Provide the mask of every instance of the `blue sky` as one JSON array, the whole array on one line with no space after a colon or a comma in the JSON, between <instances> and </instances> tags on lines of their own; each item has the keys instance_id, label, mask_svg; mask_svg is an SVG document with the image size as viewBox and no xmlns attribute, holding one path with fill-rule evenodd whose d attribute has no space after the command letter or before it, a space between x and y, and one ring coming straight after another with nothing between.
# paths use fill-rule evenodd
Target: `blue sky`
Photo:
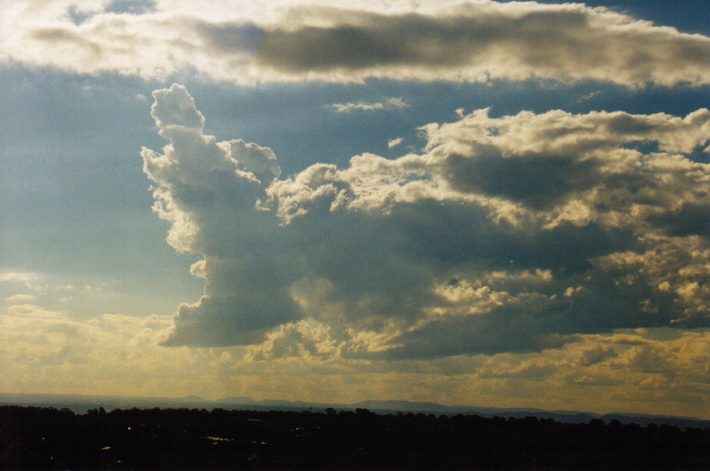
<instances>
[{"instance_id":1,"label":"blue sky","mask_svg":"<svg viewBox=\"0 0 710 471\"><path fill-rule=\"evenodd\" d=\"M318 8L284 0L276 3L211 2L203 8L190 2L7 2L0 15L0 285L2 334L0 391L35 392L276 397L327 402L389 398L470 404L707 415L710 377L707 365L710 248L708 244L710 113L710 20L701 2L591 2L587 4L466 2L324 4Z\"/></svg>"}]
</instances>

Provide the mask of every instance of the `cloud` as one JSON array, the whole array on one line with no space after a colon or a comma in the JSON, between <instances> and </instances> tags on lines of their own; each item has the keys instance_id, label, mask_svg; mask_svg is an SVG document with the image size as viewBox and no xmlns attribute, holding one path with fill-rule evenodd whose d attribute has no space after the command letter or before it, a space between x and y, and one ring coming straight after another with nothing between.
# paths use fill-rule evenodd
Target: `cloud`
<instances>
[{"instance_id":1,"label":"cloud","mask_svg":"<svg viewBox=\"0 0 710 471\"><path fill-rule=\"evenodd\" d=\"M510 394L530 397L545 396L544 390L566 390L563 394L565 407L577 402L587 407L593 407L602 412L610 412L610 408L617 410L658 410L654 404L664 404L668 407L687 407L691 415L702 416L708 405L707 392L708 369L700 358L707 353L707 332L677 332L670 334L666 329L632 331L610 335L586 335L560 349L532 355L500 355L489 357L471 378L470 383L494 383ZM599 404L592 405L595 401L594 397L600 398Z\"/></svg>"},{"instance_id":2,"label":"cloud","mask_svg":"<svg viewBox=\"0 0 710 471\"><path fill-rule=\"evenodd\" d=\"M61 311L54 311L48 310L36 305L30 304L13 304L7 307L7 313L11 316L20 316L32 319L49 319L62 317L66 314Z\"/></svg>"},{"instance_id":3,"label":"cloud","mask_svg":"<svg viewBox=\"0 0 710 471\"><path fill-rule=\"evenodd\" d=\"M599 412L622 411L708 417L710 370L706 360L710 352L709 332L672 329L635 329L606 334L581 335L561 347L538 352L464 356L418 360L388 361L374 358L368 360L339 357L332 353L342 347L322 324L311 320L286 324L269 333L264 343L244 348L166 348L158 346L166 328L173 322L168 315L138 317L119 314L105 314L79 320L64 313L42 316L3 312L0 316L0 391L9 392L173 397L195 394L214 399L231 395L251 395L256 399L282 398L327 403L349 403L367 398L430 401L454 405L586 410ZM548 282L549 274L531 271L514 277L498 272L485 281L504 280L509 283ZM356 340L361 345L388 345L387 335L361 332ZM304 292L317 287L302 286Z\"/></svg>"},{"instance_id":4,"label":"cloud","mask_svg":"<svg viewBox=\"0 0 710 471\"><path fill-rule=\"evenodd\" d=\"M171 322L170 316L153 316L137 317L118 314L106 314L76 320L67 312L50 311L39 305L11 306L0 315L0 390L4 392L27 393L86 394L137 396L174 396L196 392L208 395L215 385L205 367L212 364L203 352L163 348L158 345L162 335Z\"/></svg>"},{"instance_id":5,"label":"cloud","mask_svg":"<svg viewBox=\"0 0 710 471\"><path fill-rule=\"evenodd\" d=\"M707 178L705 165L697 165L685 157L707 141L710 134L710 113L706 108L696 111L683 118L665 114L633 115L622 112L593 112L583 115L575 115L559 110L538 114L524 111L513 116L490 118L487 109L476 111L453 123L427 125L421 129L428 139L427 148L447 184L459 193L471 192L504 199L550 218L549 225L564 221L578 225L609 217L619 217L619 211L629 211L633 209L659 217L660 212L666 215L673 205L694 204L698 195L686 188L697 188ZM627 147L638 142L655 142L662 152L644 154ZM593 209L604 203L615 210L598 212ZM668 180L662 186L656 182L661 172ZM617 198L627 198L628 206L621 203ZM649 199L641 202L643 194ZM604 201L614 197L615 202Z\"/></svg>"},{"instance_id":6,"label":"cloud","mask_svg":"<svg viewBox=\"0 0 710 471\"><path fill-rule=\"evenodd\" d=\"M248 357L254 360L266 360L276 358L283 358L294 357L298 358L311 357L328 357L337 353L338 346L330 336L330 332L328 326L311 319L285 324L269 334L264 342L251 350Z\"/></svg>"},{"instance_id":7,"label":"cloud","mask_svg":"<svg viewBox=\"0 0 710 471\"><path fill-rule=\"evenodd\" d=\"M650 216L649 221L658 227L665 227L671 235L684 236L696 234L701 235L710 234L710 205L692 204L682 204L678 207L666 213Z\"/></svg>"},{"instance_id":8,"label":"cloud","mask_svg":"<svg viewBox=\"0 0 710 471\"><path fill-rule=\"evenodd\" d=\"M334 110L339 113L349 113L355 111L364 111L364 112L385 110L392 109L403 109L409 107L409 104L401 98L397 97L392 97L380 102L375 102L369 103L365 102L349 103L336 103L332 105Z\"/></svg>"},{"instance_id":9,"label":"cloud","mask_svg":"<svg viewBox=\"0 0 710 471\"><path fill-rule=\"evenodd\" d=\"M20 304L30 302L34 300L36 296L25 294L15 294L17 295L13 295L6 298L6 302L10 304Z\"/></svg>"},{"instance_id":10,"label":"cloud","mask_svg":"<svg viewBox=\"0 0 710 471\"><path fill-rule=\"evenodd\" d=\"M153 92L154 102L151 111L162 137L169 141L161 155L143 148L144 170L156 186L154 210L172 225L167 241L181 252L198 252L206 258L192 266L192 273L206 279L205 294L197 304L180 306L174 334L169 342L193 344L229 344L254 342L264 330L298 317L298 309L283 283L283 269L271 259L272 244L277 244L278 224L267 212L259 210L257 204L270 182L281 174L271 149L237 140L216 143L214 137L203 135L204 118L195 108L193 99L182 86L174 85L170 88Z\"/></svg>"},{"instance_id":11,"label":"cloud","mask_svg":"<svg viewBox=\"0 0 710 471\"><path fill-rule=\"evenodd\" d=\"M106 10L87 8L88 14L69 3L58 2L51 8L42 8L31 2L8 6L0 38L0 58L25 64L55 67L78 73L114 72L151 79L165 78L184 70L193 70L217 80L247 84L267 82L315 80L358 83L366 79L474 81L544 79L563 81L596 80L637 87L650 83L669 86L685 83L697 85L709 83L710 38L699 34L687 34L606 9L574 4L540 4L532 2L423 2L416 8L401 2L379 8L367 3L347 7L305 5L299 2L284 2L272 8L262 3L225 8L211 2L208 9L133 1L112 2Z\"/></svg>"},{"instance_id":12,"label":"cloud","mask_svg":"<svg viewBox=\"0 0 710 471\"><path fill-rule=\"evenodd\" d=\"M0 282L9 282L28 283L37 279L38 275L32 273L18 272L4 272L0 274Z\"/></svg>"},{"instance_id":13,"label":"cloud","mask_svg":"<svg viewBox=\"0 0 710 471\"><path fill-rule=\"evenodd\" d=\"M40 274L27 272L11 272L9 271L0 273L0 284L12 289L16 293L15 289L22 288L37 293L44 291L47 287L39 282L44 278Z\"/></svg>"},{"instance_id":14,"label":"cloud","mask_svg":"<svg viewBox=\"0 0 710 471\"><path fill-rule=\"evenodd\" d=\"M357 155L343 169L331 164L316 164L284 179L272 150L239 140L218 142L204 132L204 118L182 85L155 91L151 113L168 144L159 153L143 148L144 169L154 186L155 212L171 224L167 240L176 250L201 256L190 271L205 281L205 293L198 302L180 306L165 344L198 346L255 345L254 359L296 355L404 359L506 352L530 352L559 347L583 335L644 327L700 327L710 323L707 265L710 258L707 230L693 219L710 207L708 165L688 158L710 138L710 111L702 109L681 118L664 114L636 115L620 112L573 114L557 110L538 114L527 112L492 118L485 109L475 111L451 123L429 124L419 129L427 141L424 152L389 160L373 154ZM640 141L654 143L656 150L645 153L630 146Z\"/></svg>"},{"instance_id":15,"label":"cloud","mask_svg":"<svg viewBox=\"0 0 710 471\"><path fill-rule=\"evenodd\" d=\"M387 141L387 146L390 150L391 149L400 145L404 142L404 139L400 137L401 138L394 138Z\"/></svg>"}]
</instances>

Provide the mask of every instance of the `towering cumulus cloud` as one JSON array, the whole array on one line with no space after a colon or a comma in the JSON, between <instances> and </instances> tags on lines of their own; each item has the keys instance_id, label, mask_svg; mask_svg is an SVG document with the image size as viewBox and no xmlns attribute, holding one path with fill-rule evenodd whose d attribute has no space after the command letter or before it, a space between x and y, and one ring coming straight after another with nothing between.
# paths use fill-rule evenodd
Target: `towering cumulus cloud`
<instances>
[{"instance_id":1,"label":"towering cumulus cloud","mask_svg":"<svg viewBox=\"0 0 710 471\"><path fill-rule=\"evenodd\" d=\"M169 142L160 156L144 148L142 152L145 173L156 183L154 211L172 224L168 241L177 251L201 253L205 258L191 267L193 275L205 278L205 294L196 305L181 305L176 322L176 330L169 343L180 344L235 344L257 341L264 330L300 317L299 310L287 292L288 266L273 257L274 250L279 251L282 244L277 222L268 212L257 209L256 204L265 196L265 190L281 172L271 149L237 140L217 143L214 138L203 134L204 118L183 86L173 85L170 89L153 92L155 101L151 111L162 136Z\"/></svg>"},{"instance_id":2,"label":"towering cumulus cloud","mask_svg":"<svg viewBox=\"0 0 710 471\"><path fill-rule=\"evenodd\" d=\"M190 270L205 281L205 293L197 303L179 307L167 345L252 345L259 359L302 354L351 357L428 358L458 354L534 351L563 344L587 334L637 327L668 326L687 328L710 325L710 236L706 222L710 213L710 166L697 158L710 140L710 110L701 109L681 118L665 114L635 115L622 112L599 112L577 115L559 111L492 117L482 108L452 123L428 124L419 130L428 140L423 152L389 159L370 154L354 156L346 168L319 163L283 179L272 150L239 140L220 142L203 133L204 120L184 86L155 91L152 112L161 136L169 141L160 154L144 148L145 172L154 184L155 212L171 224L168 241L175 249L203 257Z\"/></svg>"},{"instance_id":3,"label":"towering cumulus cloud","mask_svg":"<svg viewBox=\"0 0 710 471\"><path fill-rule=\"evenodd\" d=\"M93 1L80 12L74 2L57 1L37 8L23 2L6 6L0 29L0 59L35 65L44 65L82 73L112 72L158 79L182 70L195 70L214 79L243 83L315 80L352 82L374 77L401 80L486 81L492 79L521 80L533 78L562 81L597 80L627 85L652 83L671 86L679 83L710 84L710 37L682 33L673 28L654 25L617 12L575 4L544 5L535 2L453 1L428 0L413 2L348 2L348 8L317 6L298 0L275 2L281 8L268 8L259 2L230 2L228 7L209 1L205 7L190 2L169 7L169 1L147 6L138 1L133 9L98 9ZM346 4L331 0L329 4Z\"/></svg>"}]
</instances>

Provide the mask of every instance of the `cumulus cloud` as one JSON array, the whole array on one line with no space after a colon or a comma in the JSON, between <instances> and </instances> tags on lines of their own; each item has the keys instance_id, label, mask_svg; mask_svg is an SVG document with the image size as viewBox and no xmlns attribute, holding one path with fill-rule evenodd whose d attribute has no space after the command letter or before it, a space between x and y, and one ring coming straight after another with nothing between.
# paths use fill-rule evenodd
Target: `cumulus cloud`
<instances>
[{"instance_id":1,"label":"cumulus cloud","mask_svg":"<svg viewBox=\"0 0 710 471\"><path fill-rule=\"evenodd\" d=\"M238 140L218 142L204 132L204 118L183 86L155 91L151 113L166 144L160 153L143 148L144 171L154 184L155 212L171 224L168 241L175 249L202 257L190 270L205 281L205 293L198 302L180 306L166 341L168 345L256 345L254 359L296 355L402 359L503 352L528 352L561 346L586 334L641 327L706 327L710 321L707 265L710 258L706 226L693 220L710 206L710 167L688 157L710 139L710 111L702 109L681 118L665 114L635 115L622 112L571 113L555 111L490 118L487 110L477 110L452 123L428 124L419 130L428 141L423 153L388 159L372 154L355 155L344 169L331 164L315 164L288 178L281 177L275 154L268 148ZM654 151L642 152L633 146L640 141L655 143Z\"/></svg>"},{"instance_id":2,"label":"cumulus cloud","mask_svg":"<svg viewBox=\"0 0 710 471\"><path fill-rule=\"evenodd\" d=\"M140 1L117 1L102 9L91 3L83 9L61 1L49 8L30 2L7 6L0 35L0 58L27 64L56 67L78 73L112 72L149 78L163 78L186 68L219 80L250 84L267 81L313 80L351 82L374 78L413 80L487 81L493 79L520 80L535 78L567 81L596 80L634 86L652 83L669 86L681 83L709 84L710 38L697 34L687 34L602 8L592 8L579 4L540 4L533 2L422 2L417 8L400 1L380 8L367 3L345 7L339 1L319 6L284 1L272 9L262 3L227 8L211 2L207 8Z\"/></svg>"},{"instance_id":3,"label":"cumulus cloud","mask_svg":"<svg viewBox=\"0 0 710 471\"><path fill-rule=\"evenodd\" d=\"M332 105L334 110L339 113L349 113L355 111L362 111L366 112L371 111L377 111L391 109L403 109L409 107L409 105L404 99L397 97L392 97L380 102L362 102L336 103Z\"/></svg>"},{"instance_id":4,"label":"cumulus cloud","mask_svg":"<svg viewBox=\"0 0 710 471\"><path fill-rule=\"evenodd\" d=\"M271 255L279 243L277 221L257 206L268 185L281 174L272 149L238 140L218 142L212 137L203 134L204 118L195 108L193 99L182 86L174 85L169 89L153 92L154 102L151 111L161 134L169 142L160 155L145 148L142 152L145 172L155 184L155 212L172 224L168 242L179 251L201 253L206 258L192 266L192 273L206 280L205 294L197 304L180 306L175 334L170 342L194 344L230 344L255 341L263 330L298 317L298 308L288 294L283 278L288 276Z\"/></svg>"}]
</instances>

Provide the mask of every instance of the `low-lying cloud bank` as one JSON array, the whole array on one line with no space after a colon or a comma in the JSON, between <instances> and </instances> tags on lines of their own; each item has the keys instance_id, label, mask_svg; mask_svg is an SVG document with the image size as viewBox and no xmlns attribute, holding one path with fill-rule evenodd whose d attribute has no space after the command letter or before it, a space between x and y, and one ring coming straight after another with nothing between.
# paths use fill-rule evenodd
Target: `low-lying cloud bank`
<instances>
[{"instance_id":1,"label":"low-lying cloud bank","mask_svg":"<svg viewBox=\"0 0 710 471\"><path fill-rule=\"evenodd\" d=\"M217 2L205 8L166 7L163 2L146 9L103 10L88 2L83 13L74 2L55 2L50 8L32 1L8 5L0 24L0 60L54 67L80 73L112 72L148 78L164 78L183 70L192 70L214 79L245 84L274 81L298 81L309 80L351 82L368 79L471 81L545 79L561 81L596 80L632 86L650 83L669 86L681 83L710 84L710 37L684 33L602 8L592 8L579 4L540 4L533 2L498 3L493 1L449 2L423 2L418 8L343 6L336 2L327 3L340 7L305 5L300 2L282 2L278 9L245 5L226 9Z\"/></svg>"},{"instance_id":2,"label":"low-lying cloud bank","mask_svg":"<svg viewBox=\"0 0 710 471\"><path fill-rule=\"evenodd\" d=\"M201 348L165 348L157 345L171 319L167 316L136 317L118 314L104 314L79 321L68 313L49 310L37 305L24 304L0 314L0 387L4 391L48 393L174 397L197 394L210 399L251 394L255 399L287 398L319 403L352 403L368 398L393 398L461 405L583 410L602 412L621 411L708 417L710 401L710 332L671 329L641 329L605 334L582 335L558 349L535 353L462 356L426 360L370 361L323 355L302 343L292 356L285 355L289 343L276 341L249 347ZM310 336L317 332L315 324L306 322L284 328L298 330ZM0 275L0 287L6 284Z\"/></svg>"},{"instance_id":3,"label":"low-lying cloud bank","mask_svg":"<svg viewBox=\"0 0 710 471\"><path fill-rule=\"evenodd\" d=\"M670 326L683 328L710 327L710 252L707 216L710 212L710 165L694 159L710 140L710 111L702 108L684 117L602 112L575 115L559 110L538 114L526 112L496 118L479 109L450 124L429 124L419 129L428 141L423 152L389 159L370 154L354 156L346 169L319 163L284 179L271 149L239 140L218 142L203 131L205 121L185 87L175 85L155 92L151 113L166 144L160 153L143 148L144 169L154 186L155 212L171 224L168 241L176 250L202 256L190 271L205 280L205 293L198 302L180 306L165 344L199 346L251 345L253 359L297 356L388 359L433 358L464 354L537 351L577 341L581 336L621 329Z\"/></svg>"}]
</instances>

